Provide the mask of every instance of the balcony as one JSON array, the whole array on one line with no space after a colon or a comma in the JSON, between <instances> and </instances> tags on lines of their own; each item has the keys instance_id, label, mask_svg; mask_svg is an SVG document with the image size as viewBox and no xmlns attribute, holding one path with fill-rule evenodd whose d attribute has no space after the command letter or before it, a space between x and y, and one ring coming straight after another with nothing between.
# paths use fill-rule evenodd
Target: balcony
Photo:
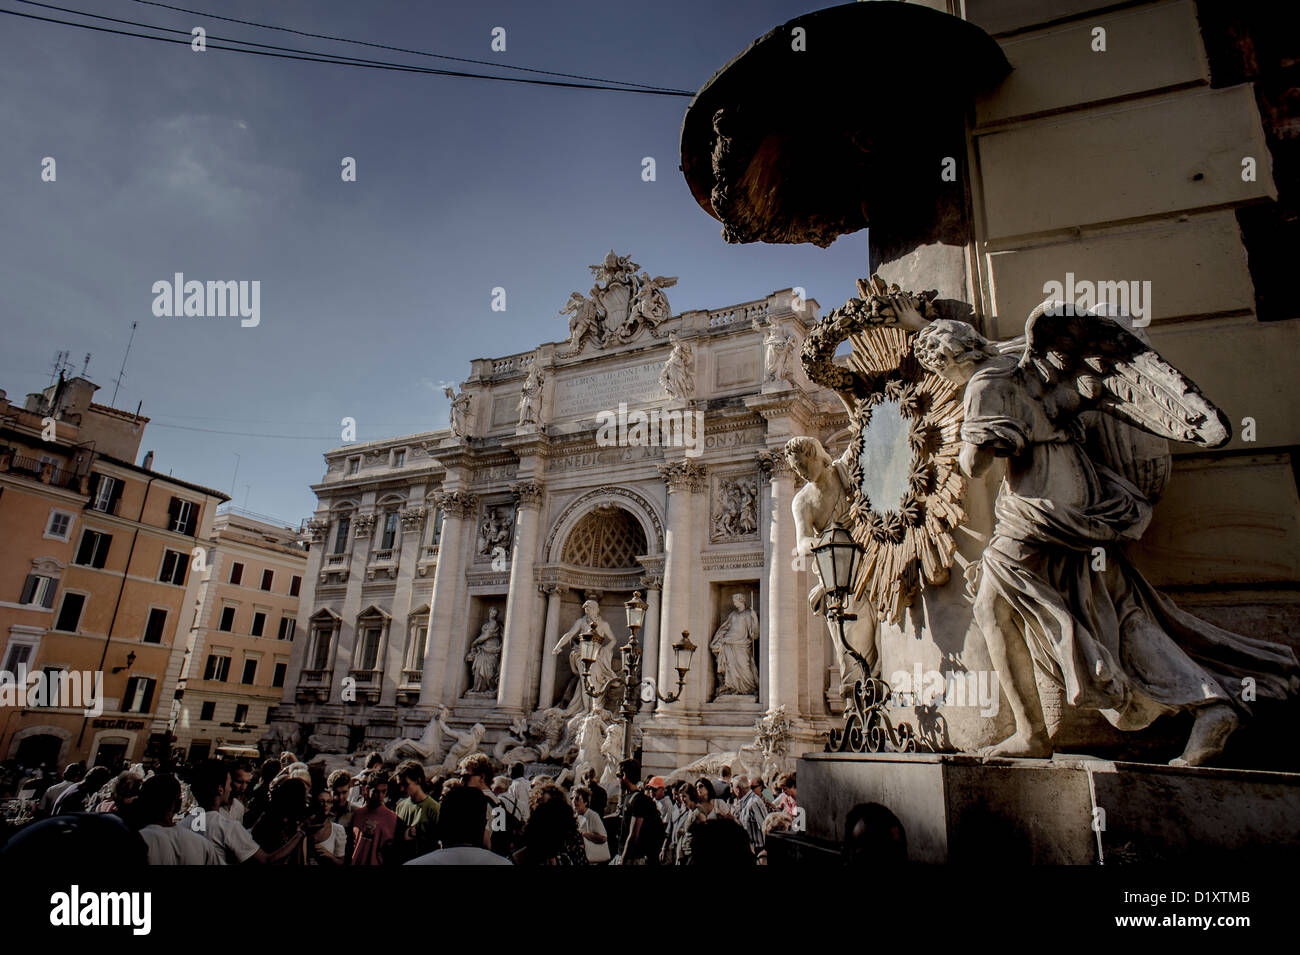
<instances>
[{"instance_id":1,"label":"balcony","mask_svg":"<svg viewBox=\"0 0 1300 955\"><path fill-rule=\"evenodd\" d=\"M382 670L353 668L349 671L349 675L355 682L356 698L358 702L362 701L373 704L378 702L382 686Z\"/></svg>"},{"instance_id":2,"label":"balcony","mask_svg":"<svg viewBox=\"0 0 1300 955\"><path fill-rule=\"evenodd\" d=\"M332 669L304 669L300 674L296 696L301 701L311 701L326 702L329 698L332 680Z\"/></svg>"},{"instance_id":3,"label":"balcony","mask_svg":"<svg viewBox=\"0 0 1300 955\"><path fill-rule=\"evenodd\" d=\"M367 570L367 579L371 581L375 580L377 576L393 579L397 577L397 551L391 548L372 551L370 555Z\"/></svg>"},{"instance_id":4,"label":"balcony","mask_svg":"<svg viewBox=\"0 0 1300 955\"><path fill-rule=\"evenodd\" d=\"M423 669L402 669L401 674L401 680L397 690L396 699L399 704L408 705L418 703L421 689Z\"/></svg>"},{"instance_id":5,"label":"balcony","mask_svg":"<svg viewBox=\"0 0 1300 955\"><path fill-rule=\"evenodd\" d=\"M85 476L76 474L47 461L43 462L36 458L20 456L17 448L0 448L0 470L14 474L22 475L52 486L84 493L83 482Z\"/></svg>"}]
</instances>

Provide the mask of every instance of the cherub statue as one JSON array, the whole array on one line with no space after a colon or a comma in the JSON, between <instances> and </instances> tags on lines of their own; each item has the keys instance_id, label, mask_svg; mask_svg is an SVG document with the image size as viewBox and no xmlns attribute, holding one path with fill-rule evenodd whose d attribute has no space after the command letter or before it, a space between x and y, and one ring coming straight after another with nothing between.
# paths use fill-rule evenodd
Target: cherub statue
<instances>
[{"instance_id":1,"label":"cherub statue","mask_svg":"<svg viewBox=\"0 0 1300 955\"><path fill-rule=\"evenodd\" d=\"M984 751L989 756L1044 757L1052 752L1035 680L1035 668L1063 687L1066 703L1099 711L1120 730L1141 730L1163 714L1189 710L1195 717L1185 749L1173 765L1201 765L1216 757L1249 708L1242 691L1245 678L1253 680L1254 698L1285 699L1300 691L1300 671L1294 651L1281 644L1231 633L1184 612L1153 588L1125 558L1122 545L1143 535L1153 508L1121 451L1129 425L1163 437L1214 449L1230 440L1230 428L1224 415L1181 373L1115 320L1058 303L1043 303L1026 321L1023 356L1011 354L964 322L937 319L916 338L915 353L924 367L965 388L960 465L969 476L982 475L998 457L1007 459L1007 474L995 504L996 524L974 579L974 619L985 638L1015 719L1015 734ZM1086 441L1085 415L1101 411L1112 440Z\"/></svg>"}]
</instances>

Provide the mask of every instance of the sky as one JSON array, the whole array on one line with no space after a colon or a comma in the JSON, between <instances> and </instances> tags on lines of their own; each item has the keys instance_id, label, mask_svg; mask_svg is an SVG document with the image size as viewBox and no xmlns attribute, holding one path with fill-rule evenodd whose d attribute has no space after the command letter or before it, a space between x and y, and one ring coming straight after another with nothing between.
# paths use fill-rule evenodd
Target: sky
<instances>
[{"instance_id":1,"label":"sky","mask_svg":"<svg viewBox=\"0 0 1300 955\"><path fill-rule=\"evenodd\" d=\"M340 421L355 418L358 442L447 427L448 407L441 385L466 379L471 358L507 356L567 336L567 320L558 314L571 291L589 288L589 270L612 247L654 274L680 277L669 296L674 312L735 304L798 285L827 310L851 297L867 262L866 232L841 238L830 247L725 244L678 172L680 127L688 98L537 86L302 62L167 44L0 14L0 384L13 402L49 384L55 353L68 349L72 367L102 387L95 400L150 416L140 453L155 450L154 469L231 494L232 503L295 524L312 513L325 450L342 445ZM755 38L788 19L828 4L814 0L459 3L317 0L175 0L175 6L312 32L506 64L693 91ZM434 67L527 76L516 72L295 36L128 0L53 0L70 9L216 36ZM244 328L239 318L155 317L153 285L179 272L189 279L260 282L260 324ZM0 9L148 33L13 0L0 0ZM112 397L133 322L139 322L116 400ZM342 181L342 158L356 159L356 182ZM655 182L642 180L644 157L655 158ZM491 309L496 287L506 289L506 311ZM55 159L55 181L41 180L46 156ZM505 51L491 49L496 27L505 29Z\"/></svg>"}]
</instances>

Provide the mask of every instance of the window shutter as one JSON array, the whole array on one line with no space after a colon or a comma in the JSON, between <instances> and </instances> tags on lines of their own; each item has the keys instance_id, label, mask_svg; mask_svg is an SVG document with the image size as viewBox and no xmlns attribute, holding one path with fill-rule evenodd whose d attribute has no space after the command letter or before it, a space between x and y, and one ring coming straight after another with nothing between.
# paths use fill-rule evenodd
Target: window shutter
<instances>
[{"instance_id":1,"label":"window shutter","mask_svg":"<svg viewBox=\"0 0 1300 955\"><path fill-rule=\"evenodd\" d=\"M122 493L124 482L119 479L111 479L113 483L108 504L108 513L115 513Z\"/></svg>"},{"instance_id":2,"label":"window shutter","mask_svg":"<svg viewBox=\"0 0 1300 955\"><path fill-rule=\"evenodd\" d=\"M50 583L41 605L46 609L52 609L57 589L57 581L50 579Z\"/></svg>"},{"instance_id":3,"label":"window shutter","mask_svg":"<svg viewBox=\"0 0 1300 955\"><path fill-rule=\"evenodd\" d=\"M189 510L189 518L184 532L190 536L194 536L199 523L199 518L201 507L197 504L192 504Z\"/></svg>"},{"instance_id":4,"label":"window shutter","mask_svg":"<svg viewBox=\"0 0 1300 955\"><path fill-rule=\"evenodd\" d=\"M139 678L134 677L130 677L127 681L123 699L123 712L134 712L130 708L135 695L136 684Z\"/></svg>"},{"instance_id":5,"label":"window shutter","mask_svg":"<svg viewBox=\"0 0 1300 955\"><path fill-rule=\"evenodd\" d=\"M152 701L155 681L150 678L142 678L143 686L143 694L138 712L144 713L148 712Z\"/></svg>"},{"instance_id":6,"label":"window shutter","mask_svg":"<svg viewBox=\"0 0 1300 955\"><path fill-rule=\"evenodd\" d=\"M97 536L95 551L92 565L97 568L102 568L105 566L107 557L112 540L111 535L101 534Z\"/></svg>"},{"instance_id":7,"label":"window shutter","mask_svg":"<svg viewBox=\"0 0 1300 955\"><path fill-rule=\"evenodd\" d=\"M83 534L74 563L83 565L102 566L102 564L94 564L96 550L97 536L94 532L86 530Z\"/></svg>"},{"instance_id":8,"label":"window shutter","mask_svg":"<svg viewBox=\"0 0 1300 955\"><path fill-rule=\"evenodd\" d=\"M176 558L177 563L173 575L173 582L179 585L184 585L189 564L184 555L177 553Z\"/></svg>"},{"instance_id":9,"label":"window shutter","mask_svg":"<svg viewBox=\"0 0 1300 955\"><path fill-rule=\"evenodd\" d=\"M171 497L169 504L168 530L175 530L180 504L179 498Z\"/></svg>"},{"instance_id":10,"label":"window shutter","mask_svg":"<svg viewBox=\"0 0 1300 955\"><path fill-rule=\"evenodd\" d=\"M98 472L92 472L89 479L88 486L88 497L87 506L91 506L96 499L97 491L101 476Z\"/></svg>"}]
</instances>

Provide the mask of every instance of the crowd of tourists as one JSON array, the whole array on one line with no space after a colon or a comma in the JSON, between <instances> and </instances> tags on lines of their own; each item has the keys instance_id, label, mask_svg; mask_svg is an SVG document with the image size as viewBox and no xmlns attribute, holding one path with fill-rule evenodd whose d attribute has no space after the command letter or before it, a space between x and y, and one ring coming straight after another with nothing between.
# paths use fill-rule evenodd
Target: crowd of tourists
<instances>
[{"instance_id":1,"label":"crowd of tourists","mask_svg":"<svg viewBox=\"0 0 1300 955\"><path fill-rule=\"evenodd\" d=\"M33 820L6 840L4 856L49 859L51 852L64 853L75 863L79 853L113 852L116 858L152 864L253 864L355 866L488 864L501 865L767 865L767 841L774 830L800 829L795 774L783 774L770 781L729 772L668 783L659 775L644 781L637 760L622 761L614 785L602 786L590 770L579 780L538 775L527 778L524 764L513 764L506 775L498 774L491 759L481 752L464 757L453 775L427 777L424 767L412 759L389 769L379 753L370 754L363 771L326 771L287 752L255 769L248 762L209 760L177 773L132 767L118 773L74 763L38 796Z\"/></svg>"}]
</instances>

